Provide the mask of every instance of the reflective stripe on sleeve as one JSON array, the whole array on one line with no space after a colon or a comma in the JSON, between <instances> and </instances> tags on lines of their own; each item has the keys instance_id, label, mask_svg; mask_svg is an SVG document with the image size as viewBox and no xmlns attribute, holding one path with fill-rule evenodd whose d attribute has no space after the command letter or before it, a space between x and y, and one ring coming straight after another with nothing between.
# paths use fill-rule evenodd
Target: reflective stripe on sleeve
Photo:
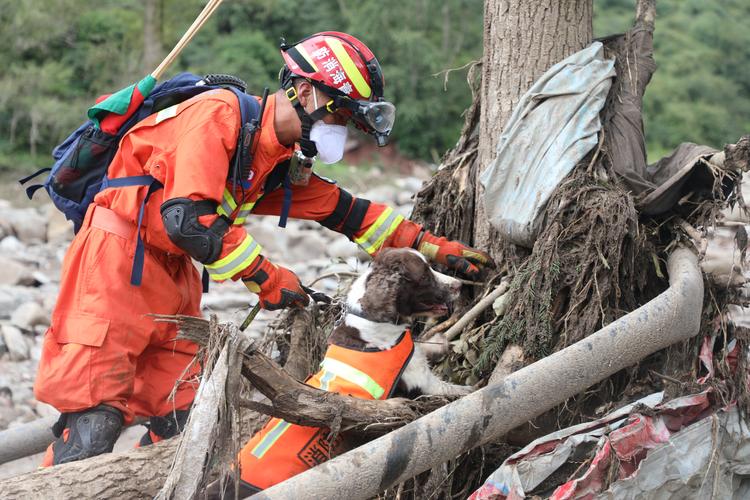
<instances>
[{"instance_id":1,"label":"reflective stripe on sleeve","mask_svg":"<svg viewBox=\"0 0 750 500\"><path fill-rule=\"evenodd\" d=\"M226 256L210 264L206 264L205 267L210 277L215 281L222 281L230 278L250 265L260 253L263 248L249 235L246 236L242 243Z\"/></svg>"},{"instance_id":2,"label":"reflective stripe on sleeve","mask_svg":"<svg viewBox=\"0 0 750 500\"><path fill-rule=\"evenodd\" d=\"M251 454L257 458L260 459L283 434L290 426L291 424L281 419L260 441L252 450Z\"/></svg>"},{"instance_id":3,"label":"reflective stripe on sleeve","mask_svg":"<svg viewBox=\"0 0 750 500\"><path fill-rule=\"evenodd\" d=\"M256 202L245 203L245 204L241 205L240 209L236 217L233 222L234 225L240 225L244 223L247 217L251 212Z\"/></svg>"},{"instance_id":4,"label":"reflective stripe on sleeve","mask_svg":"<svg viewBox=\"0 0 750 500\"><path fill-rule=\"evenodd\" d=\"M379 250L387 238L395 231L398 226L404 219L402 215L397 215L391 207L387 207L374 223L368 229L362 236L353 240L365 251L371 255Z\"/></svg>"},{"instance_id":5,"label":"reflective stripe on sleeve","mask_svg":"<svg viewBox=\"0 0 750 500\"><path fill-rule=\"evenodd\" d=\"M332 358L325 358L321 364L321 368L334 375L350 382L360 387L370 394L374 399L378 399L384 394L385 390L374 380L365 373L347 364Z\"/></svg>"},{"instance_id":6,"label":"reflective stripe on sleeve","mask_svg":"<svg viewBox=\"0 0 750 500\"><path fill-rule=\"evenodd\" d=\"M224 216L229 217L234 210L235 210L237 206L236 202L233 197L229 190L226 187L223 194L222 203L217 209L217 213Z\"/></svg>"}]
</instances>

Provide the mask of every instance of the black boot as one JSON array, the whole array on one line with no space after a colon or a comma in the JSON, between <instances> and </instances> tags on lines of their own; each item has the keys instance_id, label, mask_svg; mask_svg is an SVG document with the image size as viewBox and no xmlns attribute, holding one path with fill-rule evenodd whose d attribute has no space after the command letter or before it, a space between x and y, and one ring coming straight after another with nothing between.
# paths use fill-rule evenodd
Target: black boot
<instances>
[{"instance_id":1,"label":"black boot","mask_svg":"<svg viewBox=\"0 0 750 500\"><path fill-rule=\"evenodd\" d=\"M99 406L78 412L64 413L53 427L53 432L58 439L53 444L53 465L76 461L112 451L114 445L120 433L123 423L123 417L120 411L107 405L99 405ZM64 429L68 429L67 439L65 439Z\"/></svg>"},{"instance_id":2,"label":"black boot","mask_svg":"<svg viewBox=\"0 0 750 500\"><path fill-rule=\"evenodd\" d=\"M162 440L170 438L182 432L189 415L190 409L185 410L176 410L164 416L151 416L148 424L143 424L149 429L142 437L139 442L139 446L146 446L154 443L152 433Z\"/></svg>"}]
</instances>

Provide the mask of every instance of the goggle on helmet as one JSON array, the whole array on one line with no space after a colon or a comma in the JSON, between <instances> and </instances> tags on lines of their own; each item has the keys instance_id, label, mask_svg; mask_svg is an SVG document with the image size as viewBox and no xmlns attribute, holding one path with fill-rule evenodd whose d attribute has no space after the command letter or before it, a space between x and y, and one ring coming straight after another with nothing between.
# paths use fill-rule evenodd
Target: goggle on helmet
<instances>
[{"instance_id":1,"label":"goggle on helmet","mask_svg":"<svg viewBox=\"0 0 750 500\"><path fill-rule=\"evenodd\" d=\"M384 81L381 68L374 55L366 45L356 38L345 33L329 31L315 34L292 45L281 44L281 53L286 65L281 74L282 87L289 88L293 75L307 79L331 99L325 105L326 112L333 113L339 110L345 110L351 113L351 119L358 128L374 136L379 146L386 145L395 120L395 106L383 98Z\"/></svg>"}]
</instances>

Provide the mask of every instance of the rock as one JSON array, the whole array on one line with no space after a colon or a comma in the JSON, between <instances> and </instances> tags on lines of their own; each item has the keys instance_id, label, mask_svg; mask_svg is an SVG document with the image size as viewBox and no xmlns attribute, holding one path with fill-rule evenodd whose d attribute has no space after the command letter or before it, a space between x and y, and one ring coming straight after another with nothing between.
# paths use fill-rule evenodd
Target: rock
<instances>
[{"instance_id":1,"label":"rock","mask_svg":"<svg viewBox=\"0 0 750 500\"><path fill-rule=\"evenodd\" d=\"M391 205L396 204L396 197L399 190L391 186L385 185L381 185L370 189L364 193L363 193L361 197L377 203L382 203Z\"/></svg>"},{"instance_id":2,"label":"rock","mask_svg":"<svg viewBox=\"0 0 750 500\"><path fill-rule=\"evenodd\" d=\"M18 239L25 243L44 243L47 233L47 222L45 217L36 210L31 208L26 209L14 209L5 214L2 218L9 221L14 233Z\"/></svg>"},{"instance_id":3,"label":"rock","mask_svg":"<svg viewBox=\"0 0 750 500\"><path fill-rule=\"evenodd\" d=\"M248 308L255 302L254 295L247 291L243 292L230 292L210 293L204 296L201 303L202 309L213 311L220 310L224 310Z\"/></svg>"},{"instance_id":4,"label":"rock","mask_svg":"<svg viewBox=\"0 0 750 500\"><path fill-rule=\"evenodd\" d=\"M418 178L414 177L405 177L396 179L395 184L401 189L409 193L416 193L422 188L424 181Z\"/></svg>"},{"instance_id":5,"label":"rock","mask_svg":"<svg viewBox=\"0 0 750 500\"><path fill-rule=\"evenodd\" d=\"M14 326L5 324L6 325L2 325L2 334L10 356L11 361L21 361L29 359L29 347L21 330Z\"/></svg>"},{"instance_id":6,"label":"rock","mask_svg":"<svg viewBox=\"0 0 750 500\"><path fill-rule=\"evenodd\" d=\"M12 210L10 203L6 200L0 200L0 237L4 237L13 234L13 230L10 217L7 217L6 214L9 214Z\"/></svg>"},{"instance_id":7,"label":"rock","mask_svg":"<svg viewBox=\"0 0 750 500\"><path fill-rule=\"evenodd\" d=\"M32 285L36 283L33 277L33 271L26 266L6 256L5 251L0 254L0 269L4 270L0 274L0 285ZM9 238L5 238L4 241Z\"/></svg>"},{"instance_id":8,"label":"rock","mask_svg":"<svg viewBox=\"0 0 750 500\"><path fill-rule=\"evenodd\" d=\"M50 283L51 279L48 275L42 272L38 271L31 272L31 276L35 282L41 285L45 285Z\"/></svg>"},{"instance_id":9,"label":"rock","mask_svg":"<svg viewBox=\"0 0 750 500\"><path fill-rule=\"evenodd\" d=\"M283 254L286 249L288 238L288 230L278 226L278 217L250 217L246 226L248 233L254 237L263 247L263 254L273 261L278 256ZM289 227L292 227L294 221L289 221Z\"/></svg>"},{"instance_id":10,"label":"rock","mask_svg":"<svg viewBox=\"0 0 750 500\"><path fill-rule=\"evenodd\" d=\"M49 326L50 323L48 315L42 306L36 302L25 302L11 314L11 323L15 326L28 331L33 331L34 327L42 325Z\"/></svg>"},{"instance_id":11,"label":"rock","mask_svg":"<svg viewBox=\"0 0 750 500\"><path fill-rule=\"evenodd\" d=\"M413 193L406 191L399 191L396 195L396 204L400 206L403 205L412 204Z\"/></svg>"},{"instance_id":12,"label":"rock","mask_svg":"<svg viewBox=\"0 0 750 500\"><path fill-rule=\"evenodd\" d=\"M46 242L56 244L65 243L72 240L74 235L73 230L73 224L65 218L64 214L51 205L51 209L47 210Z\"/></svg>"},{"instance_id":13,"label":"rock","mask_svg":"<svg viewBox=\"0 0 750 500\"><path fill-rule=\"evenodd\" d=\"M9 319L12 313L23 303L33 301L41 301L43 296L38 289L24 286L16 286L0 285L0 318Z\"/></svg>"},{"instance_id":14,"label":"rock","mask_svg":"<svg viewBox=\"0 0 750 500\"><path fill-rule=\"evenodd\" d=\"M356 257L359 252L358 246L344 237L338 238L328 245L326 249L326 255L332 258L341 258Z\"/></svg>"},{"instance_id":15,"label":"rock","mask_svg":"<svg viewBox=\"0 0 750 500\"><path fill-rule=\"evenodd\" d=\"M312 259L317 258L326 254L327 243L323 237L316 231L292 231L292 228L287 228L289 236L285 255L283 260L288 263L306 262Z\"/></svg>"},{"instance_id":16,"label":"rock","mask_svg":"<svg viewBox=\"0 0 750 500\"><path fill-rule=\"evenodd\" d=\"M394 211L398 214L404 216L405 218L409 218L410 217L413 210L414 206L412 203L408 203L403 205L394 207Z\"/></svg>"},{"instance_id":17,"label":"rock","mask_svg":"<svg viewBox=\"0 0 750 500\"><path fill-rule=\"evenodd\" d=\"M3 238L0 242L0 251L6 254L16 254L18 255L23 254L27 251L26 247L19 239L12 235L10 235Z\"/></svg>"}]
</instances>

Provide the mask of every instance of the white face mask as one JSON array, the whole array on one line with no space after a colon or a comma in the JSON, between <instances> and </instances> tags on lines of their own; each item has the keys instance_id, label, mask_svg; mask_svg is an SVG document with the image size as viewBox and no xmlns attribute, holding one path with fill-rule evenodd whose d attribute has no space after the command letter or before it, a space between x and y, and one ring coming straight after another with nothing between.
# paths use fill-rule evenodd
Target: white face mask
<instances>
[{"instance_id":1,"label":"white face mask","mask_svg":"<svg viewBox=\"0 0 750 500\"><path fill-rule=\"evenodd\" d=\"M313 124L310 133L310 139L315 143L320 161L325 164L332 164L342 160L348 130L346 126L329 124L323 122L319 120Z\"/></svg>"},{"instance_id":2,"label":"white face mask","mask_svg":"<svg viewBox=\"0 0 750 500\"><path fill-rule=\"evenodd\" d=\"M344 149L348 131L347 126L328 124L318 119L313 125L310 131L310 138L315 144L318 152L317 156L323 164L332 164L340 161L343 157ZM314 109L318 109L317 94L317 89L313 89L313 97Z\"/></svg>"}]
</instances>

